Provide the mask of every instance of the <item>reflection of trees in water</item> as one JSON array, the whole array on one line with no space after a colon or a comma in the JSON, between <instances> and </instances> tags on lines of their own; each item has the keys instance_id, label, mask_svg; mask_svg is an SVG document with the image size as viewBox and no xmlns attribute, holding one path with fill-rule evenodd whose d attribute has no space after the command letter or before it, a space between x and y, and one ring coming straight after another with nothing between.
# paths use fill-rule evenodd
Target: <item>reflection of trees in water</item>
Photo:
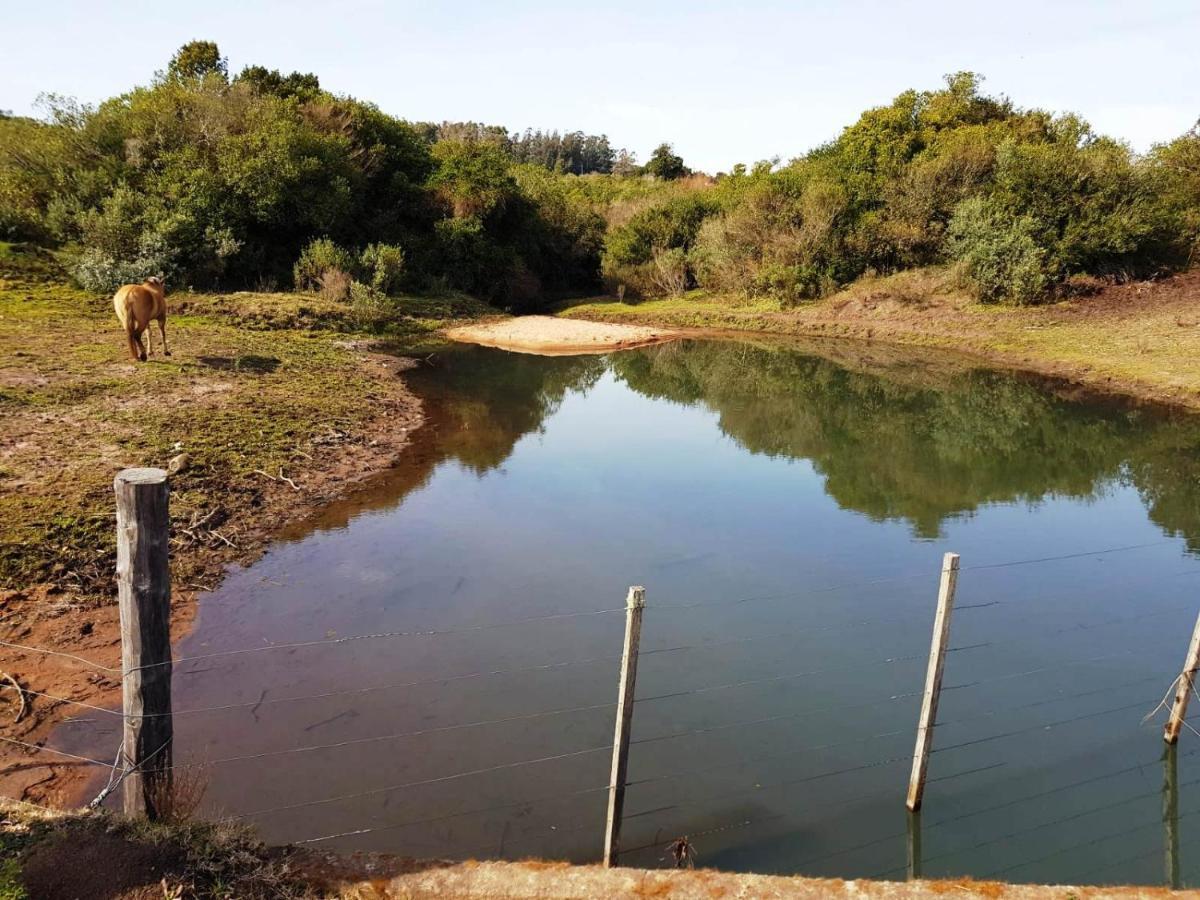
<instances>
[{"instance_id":1,"label":"reflection of trees in water","mask_svg":"<svg viewBox=\"0 0 1200 900\"><path fill-rule=\"evenodd\" d=\"M404 377L425 402L427 423L418 430L396 469L307 526L338 526L360 510L390 506L426 483L437 465L452 458L479 474L504 463L521 437L539 430L571 390L590 390L609 365L620 379L642 395L688 405L702 405L718 414L722 431L752 453L809 460L826 479L825 489L840 505L880 520L903 519L922 537L936 537L944 520L991 502L1038 502L1049 494L1092 499L1114 484L1130 483L1138 489L1154 522L1200 549L1200 417L1122 408L1117 404L1067 401L1012 376L955 365L846 365L781 347L710 341L676 343L600 357L541 357L481 348L455 348L434 355Z\"/></svg>"},{"instance_id":2,"label":"reflection of trees in water","mask_svg":"<svg viewBox=\"0 0 1200 900\"><path fill-rule=\"evenodd\" d=\"M569 391L590 389L605 371L605 362L599 357L540 357L506 353L491 349L461 347L433 354L403 376L423 402L425 421L414 433L394 468L370 480L348 496L334 502L312 517L291 527L280 536L284 540L298 540L315 529L341 528L362 511L392 508L412 492L425 486L439 464L453 459L479 474L504 463L521 437L542 428L544 420L556 410Z\"/></svg>"},{"instance_id":3,"label":"reflection of trees in water","mask_svg":"<svg viewBox=\"0 0 1200 900\"><path fill-rule=\"evenodd\" d=\"M1049 494L1091 499L1109 485L1129 480L1140 491L1153 521L1200 549L1200 419L1129 409L1093 402L1068 402L1011 376L980 370L943 370L922 383L907 370L898 379L853 371L822 358L739 343L703 342L660 346L612 358L618 376L640 393L689 405L700 403L718 414L722 430L751 452L809 460L826 477L826 490L839 504L878 519L905 518L922 537L936 536L943 520L990 502L1037 501Z\"/></svg>"},{"instance_id":4,"label":"reflection of trees in water","mask_svg":"<svg viewBox=\"0 0 1200 900\"><path fill-rule=\"evenodd\" d=\"M443 458L454 458L479 473L502 464L522 436L540 430L545 419L556 411L569 390L589 390L603 374L606 362L600 357L543 357L480 348L449 351L432 356L423 366L406 376L413 389L425 402L429 416L438 429L438 454Z\"/></svg>"}]
</instances>

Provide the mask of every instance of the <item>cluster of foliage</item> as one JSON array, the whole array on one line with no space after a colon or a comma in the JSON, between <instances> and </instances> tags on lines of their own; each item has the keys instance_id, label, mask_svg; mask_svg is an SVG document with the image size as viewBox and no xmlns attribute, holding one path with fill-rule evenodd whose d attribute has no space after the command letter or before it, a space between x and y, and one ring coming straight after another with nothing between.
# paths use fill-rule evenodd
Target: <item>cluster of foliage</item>
<instances>
[{"instance_id":1,"label":"cluster of foliage","mask_svg":"<svg viewBox=\"0 0 1200 900\"><path fill-rule=\"evenodd\" d=\"M641 174L652 174L647 167L637 166L635 155L625 149L613 149L606 135L590 135L580 131L564 133L527 129L523 133L510 132L502 126L471 122L444 122L440 124L424 123L418 126L429 142L450 141L492 144L507 153L515 162L536 165L560 174L612 174L623 177Z\"/></svg>"},{"instance_id":2,"label":"cluster of foliage","mask_svg":"<svg viewBox=\"0 0 1200 900\"><path fill-rule=\"evenodd\" d=\"M550 297L594 289L602 278L619 294L672 295L694 287L773 298L784 304L822 296L863 275L953 262L985 302L1031 302L1070 288L1076 275L1138 277L1189 263L1200 249L1200 129L1140 157L1073 116L1056 116L982 94L978 76L959 72L940 91L905 91L889 105L867 111L836 139L783 166L773 159L714 178L693 174L668 143L658 146L643 167L601 135L508 130L472 122L413 125L367 103L323 91L316 75L249 66L233 77L215 43L198 41L184 46L152 83L91 108L50 96L44 120L0 115L0 238L79 246L76 278L95 291L153 274L199 286L296 283L385 308L381 299L402 290L459 289L522 311ZM317 272L307 268L330 246L347 255Z\"/></svg>"},{"instance_id":3,"label":"cluster of foliage","mask_svg":"<svg viewBox=\"0 0 1200 900\"><path fill-rule=\"evenodd\" d=\"M509 149L463 130L453 138L386 115L372 104L323 92L315 75L249 67L233 78L215 43L194 42L183 47L151 84L90 108L51 96L45 120L0 118L0 237L79 246L76 276L88 289L101 290L160 273L176 284L246 286L286 282L294 270L301 288L313 286L300 252L311 245L346 248L347 260L328 268L350 276L374 299L401 289L461 289L498 303L523 308L554 294L596 287L604 223L588 200L567 190L565 179L517 162Z\"/></svg>"},{"instance_id":4,"label":"cluster of foliage","mask_svg":"<svg viewBox=\"0 0 1200 900\"><path fill-rule=\"evenodd\" d=\"M942 91L901 93L890 105L867 111L835 140L778 169L772 160L748 170L739 166L690 201L671 196L610 231L606 239L605 275L643 294L664 293L662 267L672 268L671 291L695 286L776 298L785 303L821 296L865 274L956 261L984 301L1031 302L1066 286L1078 273L1105 276L1146 275L1186 263L1197 247L1200 200L1200 136L1194 131L1140 159L1124 144L1097 135L1079 118L1016 108L1007 100L982 95L978 76L961 72L948 78Z\"/></svg>"}]
</instances>

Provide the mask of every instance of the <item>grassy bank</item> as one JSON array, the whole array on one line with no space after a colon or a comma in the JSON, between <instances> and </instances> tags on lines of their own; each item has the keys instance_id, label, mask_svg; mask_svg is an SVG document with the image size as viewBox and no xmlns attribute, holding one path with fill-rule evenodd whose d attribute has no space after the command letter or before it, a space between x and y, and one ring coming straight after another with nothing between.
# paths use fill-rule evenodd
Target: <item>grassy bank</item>
<instances>
[{"instance_id":1,"label":"grassy bank","mask_svg":"<svg viewBox=\"0 0 1200 900\"><path fill-rule=\"evenodd\" d=\"M467 298L401 298L386 335L365 329L372 321L349 306L299 294L170 294L168 332L173 356L156 355L143 365L130 362L109 300L69 286L53 256L31 248L0 244L0 529L0 639L37 646L63 646L110 666L117 657L113 579L115 560L112 479L125 466L174 466L171 503L174 616L179 631L187 627L194 592L214 586L225 564L253 559L279 527L320 507L355 482L392 464L420 419L420 406L397 375L414 361L379 352L388 345L417 349L436 342L442 326L493 311ZM115 685L48 658L6 650L1 668L33 690L94 702L114 696ZM42 783L34 796L53 800L55 779L0 755L0 782L11 796ZM35 697L31 711L6 734L35 742L61 709Z\"/></svg>"},{"instance_id":2,"label":"grassy bank","mask_svg":"<svg viewBox=\"0 0 1200 900\"><path fill-rule=\"evenodd\" d=\"M982 305L965 294L947 271L935 268L905 272L885 278L865 279L830 297L787 310L775 303L693 292L677 298L628 304L605 297L574 304L560 311L559 315L600 321L712 330L756 331L781 334L854 338L967 351L996 364L1063 378L1095 389L1200 409L1200 272L1191 272L1161 281L1102 286L1090 295L1037 307Z\"/></svg>"}]
</instances>

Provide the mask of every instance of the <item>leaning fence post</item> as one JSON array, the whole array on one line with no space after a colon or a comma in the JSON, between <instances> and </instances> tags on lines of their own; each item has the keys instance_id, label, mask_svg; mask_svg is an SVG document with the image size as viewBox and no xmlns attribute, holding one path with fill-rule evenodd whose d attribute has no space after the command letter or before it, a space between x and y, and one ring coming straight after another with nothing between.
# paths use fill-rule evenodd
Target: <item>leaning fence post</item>
<instances>
[{"instance_id":1,"label":"leaning fence post","mask_svg":"<svg viewBox=\"0 0 1200 900\"><path fill-rule=\"evenodd\" d=\"M930 654L927 670L925 687L919 721L906 805L910 811L917 811L921 806L928 765L928 757L931 747L943 674L959 565L959 554L945 553L939 587L938 604L934 622Z\"/></svg>"},{"instance_id":2,"label":"leaning fence post","mask_svg":"<svg viewBox=\"0 0 1200 900\"><path fill-rule=\"evenodd\" d=\"M122 645L123 697L124 721L122 755L126 775L123 785L123 811L128 815L145 814L151 821L160 817L170 796L173 725L171 715L170 585L168 561L169 522L167 472L156 468L134 468L121 471L114 480L117 511L117 579Z\"/></svg>"},{"instance_id":3,"label":"leaning fence post","mask_svg":"<svg viewBox=\"0 0 1200 900\"><path fill-rule=\"evenodd\" d=\"M629 588L626 610L627 615L617 708L605 836L604 865L610 868L618 863L620 837L628 762L628 755L635 691L635 687L642 619L645 602L645 588L638 586Z\"/></svg>"},{"instance_id":4,"label":"leaning fence post","mask_svg":"<svg viewBox=\"0 0 1200 900\"><path fill-rule=\"evenodd\" d=\"M1177 741L1183 725L1197 670L1200 666L1200 615L1198 615L1184 665L1176 684L1175 696L1170 715L1164 731L1164 740L1169 744L1173 744Z\"/></svg>"}]
</instances>

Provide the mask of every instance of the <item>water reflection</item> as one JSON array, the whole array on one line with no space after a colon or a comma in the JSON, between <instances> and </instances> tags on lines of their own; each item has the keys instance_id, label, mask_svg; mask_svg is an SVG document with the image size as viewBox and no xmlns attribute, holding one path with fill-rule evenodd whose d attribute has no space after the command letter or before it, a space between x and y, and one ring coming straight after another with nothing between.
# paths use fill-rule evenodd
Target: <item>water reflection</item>
<instances>
[{"instance_id":1,"label":"water reflection","mask_svg":"<svg viewBox=\"0 0 1200 900\"><path fill-rule=\"evenodd\" d=\"M727 341L686 341L599 357L540 358L483 348L454 348L435 355L409 376L411 384L426 401L431 423L418 438L416 451L392 477L393 491L378 490L333 514L335 520L366 504L386 506L424 482L435 465L450 458L480 473L503 465L519 438L539 430L569 392L587 392L608 369L640 395L713 411L722 432L753 454L809 460L824 479L825 490L839 505L880 521L903 520L919 538L938 538L947 519L968 515L987 503L1037 502L1048 496L1095 500L1111 487L1128 483L1137 488L1151 519L1169 535L1185 537L1191 549L1200 549L1200 417L1114 401L1058 396L1042 382L973 367L966 360L906 355L895 359L877 351L836 361L779 344Z\"/></svg>"}]
</instances>

